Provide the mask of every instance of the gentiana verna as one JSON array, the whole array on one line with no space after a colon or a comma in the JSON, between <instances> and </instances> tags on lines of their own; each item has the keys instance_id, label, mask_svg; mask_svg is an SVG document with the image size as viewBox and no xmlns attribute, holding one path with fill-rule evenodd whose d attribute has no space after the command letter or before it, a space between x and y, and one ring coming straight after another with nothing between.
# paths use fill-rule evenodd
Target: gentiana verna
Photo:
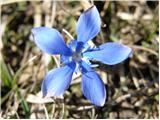
<instances>
[{"instance_id":1,"label":"gentiana verna","mask_svg":"<svg viewBox=\"0 0 160 120\"><path fill-rule=\"evenodd\" d=\"M74 71L75 72L82 71L82 77L81 88L84 95L90 101L97 106L102 106L105 104L106 96L106 91L105 86L100 77L95 71L90 61L92 60L96 60L108 65L112 65L117 64L123 61L129 57L132 53L132 49L126 46L119 43L111 42L106 43L99 46L92 45L88 43L100 32L101 25L101 21L99 13L96 7L97 6L93 6L81 14L78 20L76 28L77 38L73 40L67 45L66 45L62 36L55 28L41 27L37 27L32 29L32 31L34 38L36 44L42 51L52 55L56 54L60 54L62 66L59 68L53 69L47 73L42 83L41 89L44 96L50 97L55 96L61 96L69 86L71 82Z\"/></svg>"}]
</instances>

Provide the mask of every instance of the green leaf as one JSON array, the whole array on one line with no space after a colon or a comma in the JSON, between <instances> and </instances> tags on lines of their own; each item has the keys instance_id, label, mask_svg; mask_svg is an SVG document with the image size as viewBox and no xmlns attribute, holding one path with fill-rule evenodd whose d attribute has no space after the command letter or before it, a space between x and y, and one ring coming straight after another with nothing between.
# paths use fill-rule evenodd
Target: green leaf
<instances>
[{"instance_id":1,"label":"green leaf","mask_svg":"<svg viewBox=\"0 0 160 120\"><path fill-rule=\"evenodd\" d=\"M1 69L1 78L4 85L5 86L6 86L10 88L11 88L12 84L12 77L9 71L7 66L3 60L2 59L0 63Z\"/></svg>"},{"instance_id":2,"label":"green leaf","mask_svg":"<svg viewBox=\"0 0 160 120\"><path fill-rule=\"evenodd\" d=\"M30 114L30 110L28 104L24 98L24 95L23 97L19 90L17 87L17 94L21 104L23 111L24 109L25 114L25 118L29 118Z\"/></svg>"}]
</instances>

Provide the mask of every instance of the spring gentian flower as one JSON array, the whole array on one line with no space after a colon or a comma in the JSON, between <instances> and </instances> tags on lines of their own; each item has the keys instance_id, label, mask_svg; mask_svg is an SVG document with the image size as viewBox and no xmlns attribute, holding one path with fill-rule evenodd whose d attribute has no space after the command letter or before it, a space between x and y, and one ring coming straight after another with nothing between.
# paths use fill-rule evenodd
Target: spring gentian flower
<instances>
[{"instance_id":1,"label":"spring gentian flower","mask_svg":"<svg viewBox=\"0 0 160 120\"><path fill-rule=\"evenodd\" d=\"M112 65L117 64L123 61L129 57L132 52L131 48L118 43L109 42L104 44L97 47L88 43L99 33L101 24L100 16L98 11L96 7L93 6L81 14L78 20L76 29L77 35L77 40L72 40L67 46L65 43L63 38L59 32L55 28L41 27L37 27L32 29L32 33L33 33L36 45L43 51L51 55L56 54L61 54L61 59L62 67L54 69L48 72L44 79L42 83L41 89L44 96L50 97L55 96L61 96L69 86L71 82L73 73L78 71L82 71L82 79L81 86L84 96L94 104L98 106L103 106L105 102L106 96L106 90L104 85L101 79L98 74L94 71L93 66L89 60L96 60L108 65Z\"/></svg>"}]
</instances>

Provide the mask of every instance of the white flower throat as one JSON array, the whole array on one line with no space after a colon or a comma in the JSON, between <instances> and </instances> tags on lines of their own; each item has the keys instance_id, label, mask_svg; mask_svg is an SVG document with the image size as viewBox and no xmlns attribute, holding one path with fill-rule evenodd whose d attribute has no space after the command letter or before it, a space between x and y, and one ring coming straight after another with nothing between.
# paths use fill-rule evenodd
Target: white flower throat
<instances>
[{"instance_id":1,"label":"white flower throat","mask_svg":"<svg viewBox=\"0 0 160 120\"><path fill-rule=\"evenodd\" d=\"M73 52L72 59L73 60L76 62L80 62L82 59L82 53L80 52Z\"/></svg>"}]
</instances>

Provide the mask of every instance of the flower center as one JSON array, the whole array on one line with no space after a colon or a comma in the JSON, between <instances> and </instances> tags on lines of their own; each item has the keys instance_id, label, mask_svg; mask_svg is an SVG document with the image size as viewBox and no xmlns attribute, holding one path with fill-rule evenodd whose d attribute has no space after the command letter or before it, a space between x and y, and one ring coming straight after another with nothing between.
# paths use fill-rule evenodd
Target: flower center
<instances>
[{"instance_id":1,"label":"flower center","mask_svg":"<svg viewBox=\"0 0 160 120\"><path fill-rule=\"evenodd\" d=\"M72 59L77 62L80 62L82 57L82 56L81 52L74 52L72 56Z\"/></svg>"}]
</instances>

